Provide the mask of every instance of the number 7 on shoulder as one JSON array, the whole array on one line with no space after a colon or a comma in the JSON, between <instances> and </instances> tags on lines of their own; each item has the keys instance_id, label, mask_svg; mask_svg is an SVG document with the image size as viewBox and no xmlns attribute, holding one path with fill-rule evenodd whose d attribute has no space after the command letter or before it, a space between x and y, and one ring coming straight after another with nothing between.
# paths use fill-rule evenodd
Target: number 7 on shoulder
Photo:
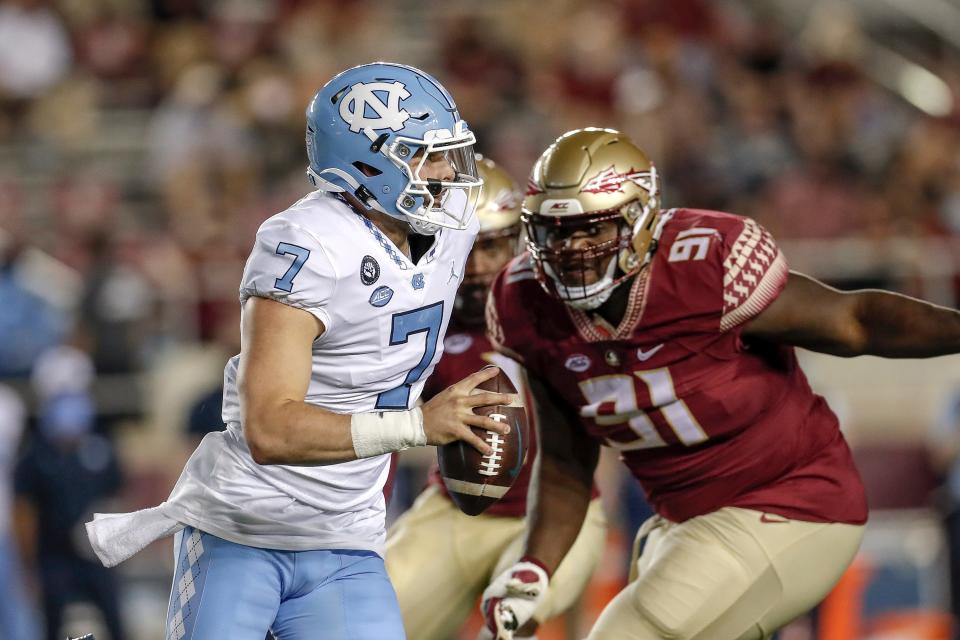
<instances>
[{"instance_id":1,"label":"number 7 on shoulder","mask_svg":"<svg viewBox=\"0 0 960 640\"><path fill-rule=\"evenodd\" d=\"M275 253L278 255L294 255L294 260L290 266L281 278L277 278L275 282L275 288L288 292L292 291L295 278L310 255L310 250L300 246L285 242L279 242Z\"/></svg>"}]
</instances>

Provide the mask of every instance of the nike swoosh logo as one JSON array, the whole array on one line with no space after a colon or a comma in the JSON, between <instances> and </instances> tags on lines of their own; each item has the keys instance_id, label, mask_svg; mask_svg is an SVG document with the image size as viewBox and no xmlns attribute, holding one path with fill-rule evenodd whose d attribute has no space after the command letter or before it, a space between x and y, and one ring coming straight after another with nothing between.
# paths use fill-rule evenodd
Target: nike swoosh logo
<instances>
[{"instance_id":1,"label":"nike swoosh logo","mask_svg":"<svg viewBox=\"0 0 960 640\"><path fill-rule=\"evenodd\" d=\"M646 351L640 348L637 349L637 358L641 361L645 361L649 359L665 346L664 343L662 343Z\"/></svg>"},{"instance_id":2,"label":"nike swoosh logo","mask_svg":"<svg viewBox=\"0 0 960 640\"><path fill-rule=\"evenodd\" d=\"M766 513L762 513L760 520L763 523L788 523L790 520L781 516L773 515L772 516Z\"/></svg>"}]
</instances>

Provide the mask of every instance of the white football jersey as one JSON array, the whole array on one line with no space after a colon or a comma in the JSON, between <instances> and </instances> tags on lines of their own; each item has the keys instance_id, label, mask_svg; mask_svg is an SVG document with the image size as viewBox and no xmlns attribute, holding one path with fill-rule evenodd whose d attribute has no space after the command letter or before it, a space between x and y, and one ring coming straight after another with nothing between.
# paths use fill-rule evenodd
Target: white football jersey
<instances>
[{"instance_id":1,"label":"white football jersey","mask_svg":"<svg viewBox=\"0 0 960 640\"><path fill-rule=\"evenodd\" d=\"M475 215L466 231L440 230L431 248L414 265L367 219L336 198L317 190L261 225L245 269L240 290L241 303L252 296L270 298L308 311L322 321L326 331L313 343L311 379L305 401L338 413L409 409L416 403L425 381L440 358L456 291L479 226ZM164 509L174 519L234 542L260 547L290 550L330 548L367 549L382 552L385 534L385 502L382 491L388 472L389 455L323 466L258 465L254 462L244 439L237 385L238 355L225 367L223 417L228 430L207 435L190 460Z\"/></svg>"}]
</instances>

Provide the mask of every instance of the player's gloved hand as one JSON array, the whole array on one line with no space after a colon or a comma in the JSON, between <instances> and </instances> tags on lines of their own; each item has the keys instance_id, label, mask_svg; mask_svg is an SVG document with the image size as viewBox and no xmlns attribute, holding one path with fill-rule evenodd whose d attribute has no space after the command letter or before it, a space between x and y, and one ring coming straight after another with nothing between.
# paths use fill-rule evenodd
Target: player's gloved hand
<instances>
[{"instance_id":1,"label":"player's gloved hand","mask_svg":"<svg viewBox=\"0 0 960 640\"><path fill-rule=\"evenodd\" d=\"M484 617L486 630L497 640L513 640L515 632L528 622L546 594L549 582L549 575L544 566L534 558L524 557L510 568L493 580L483 593L481 605L481 612Z\"/></svg>"}]
</instances>

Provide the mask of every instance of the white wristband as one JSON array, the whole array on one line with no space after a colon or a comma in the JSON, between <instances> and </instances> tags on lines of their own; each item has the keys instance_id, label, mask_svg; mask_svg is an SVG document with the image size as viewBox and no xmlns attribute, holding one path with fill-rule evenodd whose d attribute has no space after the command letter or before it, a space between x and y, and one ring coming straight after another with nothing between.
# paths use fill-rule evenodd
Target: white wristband
<instances>
[{"instance_id":1,"label":"white wristband","mask_svg":"<svg viewBox=\"0 0 960 640\"><path fill-rule=\"evenodd\" d=\"M351 420L351 430L354 450L358 458L366 458L427 444L423 423L423 415L420 407L404 411L370 412L353 414Z\"/></svg>"}]
</instances>

